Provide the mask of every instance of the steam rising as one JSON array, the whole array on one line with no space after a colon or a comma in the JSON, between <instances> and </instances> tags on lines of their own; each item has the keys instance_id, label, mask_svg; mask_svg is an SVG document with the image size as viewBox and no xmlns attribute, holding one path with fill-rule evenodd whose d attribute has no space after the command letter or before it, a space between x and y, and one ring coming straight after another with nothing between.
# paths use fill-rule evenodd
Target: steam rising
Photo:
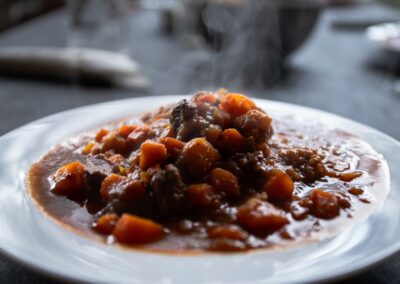
<instances>
[{"instance_id":1,"label":"steam rising","mask_svg":"<svg viewBox=\"0 0 400 284\"><path fill-rule=\"evenodd\" d=\"M217 4L215 5L208 5L204 11L202 17L208 30L209 34L218 36L220 42L213 43L218 45L219 50L213 57L212 63L209 67L211 72L210 84L236 88L261 86L275 82L281 71L281 46L279 32L279 15L277 5L275 1L267 1L251 0L245 4L238 6L234 5L230 6Z\"/></svg>"}]
</instances>

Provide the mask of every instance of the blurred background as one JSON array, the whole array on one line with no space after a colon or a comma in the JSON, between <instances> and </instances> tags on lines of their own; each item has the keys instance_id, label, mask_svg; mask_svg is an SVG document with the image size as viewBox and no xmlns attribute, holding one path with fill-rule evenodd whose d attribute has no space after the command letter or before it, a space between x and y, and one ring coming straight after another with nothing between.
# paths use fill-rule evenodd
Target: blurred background
<instances>
[{"instance_id":1,"label":"blurred background","mask_svg":"<svg viewBox=\"0 0 400 284\"><path fill-rule=\"evenodd\" d=\"M130 97L172 94L185 94L207 89L215 90L222 87L259 97L290 102L330 111L369 124L399 139L400 127L387 126L400 121L400 8L400 0L151 0L0 0L0 134L39 117L66 109L93 103Z\"/></svg>"},{"instance_id":2,"label":"blurred background","mask_svg":"<svg viewBox=\"0 0 400 284\"><path fill-rule=\"evenodd\" d=\"M175 94L187 94L199 91L226 88L256 97L294 103L332 112L372 126L400 140L400 0L155 0L0 0L0 135L38 118L67 109L105 101L144 96ZM347 281L359 283L400 283L400 255ZM0 257L0 283L42 283L48 280L4 260Z\"/></svg>"}]
</instances>

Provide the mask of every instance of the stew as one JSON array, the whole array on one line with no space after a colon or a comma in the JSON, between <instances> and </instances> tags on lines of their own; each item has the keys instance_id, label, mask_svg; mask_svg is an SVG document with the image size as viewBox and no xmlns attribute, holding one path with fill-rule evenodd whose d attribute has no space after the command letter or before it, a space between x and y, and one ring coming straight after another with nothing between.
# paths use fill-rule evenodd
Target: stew
<instances>
[{"instance_id":1,"label":"stew","mask_svg":"<svg viewBox=\"0 0 400 284\"><path fill-rule=\"evenodd\" d=\"M245 95L223 91L213 92L201 92L172 106L161 107L158 111L112 123L56 146L31 168L28 180L32 197L47 214L71 228L113 243L162 251L243 251L256 248L272 248L322 239L340 232L347 226L368 215L376 203L386 192L387 176L384 159L362 140L346 132L331 128L318 122L297 118L292 114L273 118Z\"/></svg>"}]
</instances>

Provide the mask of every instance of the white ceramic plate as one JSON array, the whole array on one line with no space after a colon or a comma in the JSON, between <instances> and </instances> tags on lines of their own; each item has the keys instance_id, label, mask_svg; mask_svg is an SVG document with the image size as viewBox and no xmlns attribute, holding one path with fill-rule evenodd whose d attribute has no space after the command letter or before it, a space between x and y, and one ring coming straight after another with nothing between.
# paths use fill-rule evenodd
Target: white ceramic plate
<instances>
[{"instance_id":1,"label":"white ceramic plate","mask_svg":"<svg viewBox=\"0 0 400 284\"><path fill-rule=\"evenodd\" d=\"M308 108L282 103L263 100L255 101L270 114L286 112L312 119L318 119L331 125L352 132L370 143L376 150L384 155L389 165L391 174L391 191L384 205L365 221L354 226L337 237L321 242L283 251L268 252L264 251L242 254L222 254L191 256L176 256L123 250L115 246L108 246L80 236L56 224L36 208L26 191L25 176L31 164L37 160L54 145L73 135L115 119L154 109L159 105L178 101L181 96L164 96L160 97L139 98L117 101L94 105L71 110L47 117L19 128L0 138L0 248L3 253L27 266L64 279L100 283L271 283L314 282L341 277L365 268L391 255L400 249L400 205L400 143L389 137L371 128L337 116Z\"/></svg>"}]
</instances>

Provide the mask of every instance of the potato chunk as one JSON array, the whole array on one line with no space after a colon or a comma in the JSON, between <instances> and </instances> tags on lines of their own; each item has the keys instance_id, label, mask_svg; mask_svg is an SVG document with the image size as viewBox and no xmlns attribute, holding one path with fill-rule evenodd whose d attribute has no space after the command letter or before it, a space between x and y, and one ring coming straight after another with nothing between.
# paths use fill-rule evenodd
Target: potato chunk
<instances>
[{"instance_id":1,"label":"potato chunk","mask_svg":"<svg viewBox=\"0 0 400 284\"><path fill-rule=\"evenodd\" d=\"M50 190L55 194L59 195L68 196L74 195L83 192L85 185L84 175L85 173L85 166L80 162L76 161L67 164L59 168L53 175L49 177L49 179L51 186Z\"/></svg>"},{"instance_id":2,"label":"potato chunk","mask_svg":"<svg viewBox=\"0 0 400 284\"><path fill-rule=\"evenodd\" d=\"M252 198L243 205L239 207L237 214L237 219L240 225L250 232L256 234L262 234L271 233L279 229L285 225L289 223L284 211L281 210L275 207L271 204L267 202L262 201L256 198Z\"/></svg>"},{"instance_id":3,"label":"potato chunk","mask_svg":"<svg viewBox=\"0 0 400 284\"><path fill-rule=\"evenodd\" d=\"M294 188L294 184L292 180L288 174L282 170L278 170L274 175L267 180L263 187L263 191L265 191L268 195L269 200L274 201L284 201L292 199Z\"/></svg>"},{"instance_id":4,"label":"potato chunk","mask_svg":"<svg viewBox=\"0 0 400 284\"><path fill-rule=\"evenodd\" d=\"M146 140L142 145L140 149L140 157L139 164L142 169L147 169L158 164L164 164L167 158L167 149L165 145L161 143L150 140Z\"/></svg>"},{"instance_id":5,"label":"potato chunk","mask_svg":"<svg viewBox=\"0 0 400 284\"><path fill-rule=\"evenodd\" d=\"M113 233L114 237L118 240L116 241L127 244L142 244L154 242L163 238L164 234L163 226L149 219L139 217L134 215L128 214L123 214L116 224Z\"/></svg>"}]
</instances>

